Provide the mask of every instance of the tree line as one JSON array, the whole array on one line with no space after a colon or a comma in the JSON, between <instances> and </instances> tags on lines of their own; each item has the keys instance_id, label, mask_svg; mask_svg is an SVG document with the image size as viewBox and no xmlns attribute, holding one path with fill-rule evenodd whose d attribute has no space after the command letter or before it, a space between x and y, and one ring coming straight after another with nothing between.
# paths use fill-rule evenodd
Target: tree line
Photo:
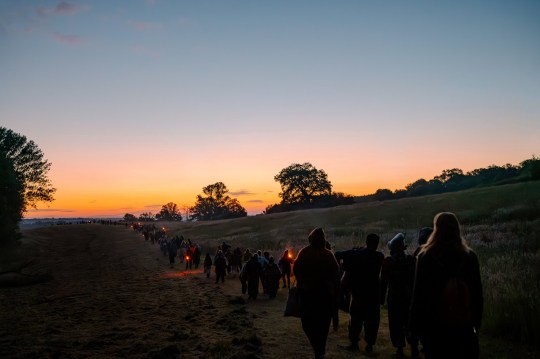
<instances>
[{"instance_id":1,"label":"tree line","mask_svg":"<svg viewBox=\"0 0 540 359\"><path fill-rule=\"evenodd\" d=\"M274 180L280 183L281 189L279 195L281 202L267 206L264 214L274 213L313 208L321 208L354 203L354 196L332 192L332 185L325 171L319 170L309 163L293 164L283 169L275 176ZM186 220L193 221L202 221L246 217L247 212L237 199L231 197L227 194L229 191L223 182L217 182L202 188L203 194L197 195L195 205L186 209ZM137 218L132 214L126 213L124 217L125 221L149 221L156 220L179 221L183 219L177 204L170 202L162 206L161 211L154 216L151 212L144 212Z\"/></svg>"},{"instance_id":2,"label":"tree line","mask_svg":"<svg viewBox=\"0 0 540 359\"><path fill-rule=\"evenodd\" d=\"M387 200L457 191L476 187L506 184L540 179L540 159L534 156L516 166L509 164L476 169L465 173L457 168L443 170L441 174L429 180L421 179L409 184L403 189L392 191L388 189L378 189L375 193L357 198L340 192L334 192L327 173L314 167L311 163L295 163L283 169L273 179L281 185L280 202L266 207L264 214L351 204L358 201ZM51 166L38 146L24 136L0 126L0 243L7 242L19 238L19 223L24 213L30 208L36 208L38 202L52 202L56 190L47 176ZM237 199L230 197L228 187L222 182L217 182L203 187L202 194L197 195L193 206L185 208L186 220L203 221L245 217L247 212ZM169 201L155 216L150 212L144 212L138 217L128 212L123 218L128 221L151 221L155 220L180 221L184 219L177 204Z\"/></svg>"},{"instance_id":3,"label":"tree line","mask_svg":"<svg viewBox=\"0 0 540 359\"><path fill-rule=\"evenodd\" d=\"M443 170L440 174L427 181L422 178L406 185L404 189L399 189L392 191L389 189L378 189L375 193L364 196L358 197L358 202L366 202L376 200L380 201L398 199L408 197L413 197L459 191L473 188L507 184L529 181L540 180L540 159L533 155L532 158L522 161L518 166L507 164L502 166L492 165L485 168L475 169L466 173L462 170L458 168L448 169Z\"/></svg>"}]
</instances>

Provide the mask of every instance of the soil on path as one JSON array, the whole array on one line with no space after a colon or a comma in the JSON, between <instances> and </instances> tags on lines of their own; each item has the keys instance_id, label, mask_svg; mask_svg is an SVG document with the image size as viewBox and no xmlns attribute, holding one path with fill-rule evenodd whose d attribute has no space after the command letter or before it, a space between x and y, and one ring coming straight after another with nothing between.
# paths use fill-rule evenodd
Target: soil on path
<instances>
[{"instance_id":1,"label":"soil on path","mask_svg":"<svg viewBox=\"0 0 540 359\"><path fill-rule=\"evenodd\" d=\"M207 279L200 269L187 271L177 262L171 270L167 257L163 256L158 247L131 230L122 226L89 224L48 227L25 231L22 248L23 256L11 256L5 252L0 254L0 358L286 358L312 358L311 348L301 328L300 319L283 317L282 313L287 294L282 288L275 299L269 299L263 294L255 301L247 301L247 297L241 295L240 283L236 275L227 276L224 284L215 284L215 275ZM339 346L347 344L347 314L340 312L339 331L330 333L327 346L327 359L376 357L381 358L392 358L393 348L389 342L386 311L382 309L380 330L374 354L369 355L361 351L350 353Z\"/></svg>"}]
</instances>

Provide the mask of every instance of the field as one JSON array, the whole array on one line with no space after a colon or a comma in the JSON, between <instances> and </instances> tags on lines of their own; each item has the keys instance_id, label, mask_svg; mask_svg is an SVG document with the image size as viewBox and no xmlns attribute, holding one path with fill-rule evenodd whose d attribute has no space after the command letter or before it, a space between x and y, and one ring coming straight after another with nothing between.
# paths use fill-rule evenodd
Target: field
<instances>
[{"instance_id":1,"label":"field","mask_svg":"<svg viewBox=\"0 0 540 359\"><path fill-rule=\"evenodd\" d=\"M0 357L19 358L35 357L76 358L130 357L139 358L273 358L311 358L311 352L298 320L281 316L287 292L280 290L276 299L270 300L263 296L253 303L241 296L239 280L233 276L227 278L224 285L215 285L213 279L206 279L200 270L185 271L178 263L173 270L154 244L145 241L128 227L97 225L57 226L26 230L20 248L2 250L0 268L0 307ZM533 358L538 356L540 311L540 182L530 182L431 196L376 203L365 203L340 207L202 223L159 223L171 234L180 234L201 245L204 252L212 253L223 240L235 247L268 250L276 257L287 247L296 252L306 244L309 231L316 227L323 227L331 244L338 250L362 245L367 233L376 232L383 238L380 249L386 252L386 242L398 232L406 233L410 252L415 248L418 229L430 225L434 214L441 211L454 211L461 220L466 239L479 255L485 296L484 324L481 333L482 358ZM339 331L331 332L328 342L328 358L365 357L365 353L349 354L338 346L347 344L347 315L341 312ZM384 308L374 357L388 358L393 356L388 336L386 312Z\"/></svg>"}]
</instances>

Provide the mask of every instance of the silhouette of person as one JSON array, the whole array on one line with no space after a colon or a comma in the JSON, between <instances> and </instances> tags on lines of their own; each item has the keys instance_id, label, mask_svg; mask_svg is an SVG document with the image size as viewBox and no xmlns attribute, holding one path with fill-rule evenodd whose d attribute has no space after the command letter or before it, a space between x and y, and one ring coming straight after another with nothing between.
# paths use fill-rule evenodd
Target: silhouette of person
<instances>
[{"instance_id":1,"label":"silhouette of person","mask_svg":"<svg viewBox=\"0 0 540 359\"><path fill-rule=\"evenodd\" d=\"M289 249L285 250L281 258L279 259L278 264L280 268L282 275L283 284L283 288L290 288L290 284L291 266L294 260L293 260L292 256L289 256Z\"/></svg>"},{"instance_id":2,"label":"silhouette of person","mask_svg":"<svg viewBox=\"0 0 540 359\"><path fill-rule=\"evenodd\" d=\"M418 246L415 250L413 254L415 261L417 257L419 253L423 247L426 243L430 236L433 231L433 227L424 227L419 230L418 237ZM419 355L419 351L418 347L421 342L420 334L410 330L409 327L409 338L412 350L413 357L417 357Z\"/></svg>"},{"instance_id":3,"label":"silhouette of person","mask_svg":"<svg viewBox=\"0 0 540 359\"><path fill-rule=\"evenodd\" d=\"M224 282L224 278L225 278L227 262L222 250L218 250L218 251L215 257L214 262L216 277L216 282L215 280L216 285L220 279L223 284Z\"/></svg>"},{"instance_id":4,"label":"silhouette of person","mask_svg":"<svg viewBox=\"0 0 540 359\"><path fill-rule=\"evenodd\" d=\"M269 298L275 298L279 287L279 283L281 276L281 272L273 257L270 255L268 264L264 270L264 275L266 279L267 293L269 296Z\"/></svg>"},{"instance_id":5,"label":"silhouette of person","mask_svg":"<svg viewBox=\"0 0 540 359\"><path fill-rule=\"evenodd\" d=\"M359 350L359 337L364 327L364 338L366 342L365 352L369 353L373 352L373 347L376 341L380 320L380 273L384 255L377 250L379 242L379 237L375 234L369 234L366 239L366 246L362 248L355 248L344 251L336 252L336 257L339 261L343 261L344 276L348 277L348 289L351 294L351 301L349 311L349 323L348 330L350 345L345 348L352 351Z\"/></svg>"},{"instance_id":6,"label":"silhouette of person","mask_svg":"<svg viewBox=\"0 0 540 359\"><path fill-rule=\"evenodd\" d=\"M433 228L429 227L424 227L419 230L418 239L418 246L412 255L416 258L421 250L423 245L425 245L428 239L433 231Z\"/></svg>"},{"instance_id":7,"label":"silhouette of person","mask_svg":"<svg viewBox=\"0 0 540 359\"><path fill-rule=\"evenodd\" d=\"M381 305L384 305L387 292L389 330L392 344L397 349L396 356L401 357L405 356L403 350L406 344L406 337L408 329L408 318L410 306L410 301L414 279L415 263L414 257L406 253L405 236L403 233L399 233L388 242L388 246L390 250L390 255L384 259L381 272ZM416 345L411 342L411 352L414 356L418 356L418 349Z\"/></svg>"},{"instance_id":8,"label":"silhouette of person","mask_svg":"<svg viewBox=\"0 0 540 359\"><path fill-rule=\"evenodd\" d=\"M258 254L253 254L252 258L245 264L245 276L247 283L248 299L256 299L258 295L259 283L262 270L262 267L260 263Z\"/></svg>"},{"instance_id":9,"label":"silhouette of person","mask_svg":"<svg viewBox=\"0 0 540 359\"><path fill-rule=\"evenodd\" d=\"M203 265L204 269L204 273L206 274L207 278L210 278L212 264L212 260L209 253L206 253L206 254Z\"/></svg>"},{"instance_id":10,"label":"silhouette of person","mask_svg":"<svg viewBox=\"0 0 540 359\"><path fill-rule=\"evenodd\" d=\"M448 212L443 212L436 215L434 219L434 230L418 255L416 267L415 279L411 307L411 330L421 335L426 359L473 358L478 358L479 354L478 343L478 333L481 323L483 308L483 294L477 255L469 248L462 237L459 222L455 214Z\"/></svg>"},{"instance_id":11,"label":"silhouette of person","mask_svg":"<svg viewBox=\"0 0 540 359\"><path fill-rule=\"evenodd\" d=\"M324 358L331 320L337 306L337 297L339 288L340 274L339 266L332 252L325 248L326 239L322 228L316 228L308 236L309 245L300 250L294 263L293 272L296 278L301 309L301 321L303 330L311 345L316 358Z\"/></svg>"}]
</instances>

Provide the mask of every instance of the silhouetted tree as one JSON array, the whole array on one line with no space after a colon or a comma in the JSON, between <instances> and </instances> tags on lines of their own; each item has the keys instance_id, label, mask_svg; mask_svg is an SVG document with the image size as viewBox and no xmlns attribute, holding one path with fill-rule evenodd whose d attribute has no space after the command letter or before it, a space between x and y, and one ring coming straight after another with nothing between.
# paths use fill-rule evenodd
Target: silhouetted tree
<instances>
[{"instance_id":1,"label":"silhouetted tree","mask_svg":"<svg viewBox=\"0 0 540 359\"><path fill-rule=\"evenodd\" d=\"M36 208L37 202L49 202L54 200L53 195L56 190L52 185L47 175L51 165L44 157L44 155L37 145L32 141L28 141L26 137L4 127L0 127L0 152L5 157L11 160L13 168L22 184L23 207L23 213L27 211L28 207Z\"/></svg>"},{"instance_id":2,"label":"silhouetted tree","mask_svg":"<svg viewBox=\"0 0 540 359\"><path fill-rule=\"evenodd\" d=\"M229 191L223 182L217 182L203 188L203 192L206 196L197 195L197 199L195 205L190 208L191 215L189 219L202 221L242 217L247 216L247 212L244 207L242 207L237 199L234 199L227 195Z\"/></svg>"},{"instance_id":3,"label":"silhouetted tree","mask_svg":"<svg viewBox=\"0 0 540 359\"><path fill-rule=\"evenodd\" d=\"M126 213L123 218L124 221L128 222L132 222L137 221L137 217L135 215L128 213Z\"/></svg>"},{"instance_id":4,"label":"silhouetted tree","mask_svg":"<svg viewBox=\"0 0 540 359\"><path fill-rule=\"evenodd\" d=\"M156 214L156 219L160 220L169 221L179 221L183 220L178 207L176 203L170 202L162 206L162 208L158 214Z\"/></svg>"},{"instance_id":5,"label":"silhouetted tree","mask_svg":"<svg viewBox=\"0 0 540 359\"><path fill-rule=\"evenodd\" d=\"M142 212L139 217L139 221L146 222L154 221L155 218L152 212Z\"/></svg>"},{"instance_id":6,"label":"silhouetted tree","mask_svg":"<svg viewBox=\"0 0 540 359\"><path fill-rule=\"evenodd\" d=\"M374 194L374 199L380 201L388 200L393 199L393 195L394 196L391 190L387 189L378 189Z\"/></svg>"},{"instance_id":7,"label":"silhouetted tree","mask_svg":"<svg viewBox=\"0 0 540 359\"><path fill-rule=\"evenodd\" d=\"M22 180L18 177L11 160L6 157L4 153L0 153L0 244L4 244L12 242L19 237L18 228L18 224L22 217L24 205L23 190L23 185Z\"/></svg>"},{"instance_id":8,"label":"silhouetted tree","mask_svg":"<svg viewBox=\"0 0 540 359\"><path fill-rule=\"evenodd\" d=\"M520 163L519 175L525 180L540 180L540 159L533 155L531 159L526 160Z\"/></svg>"},{"instance_id":9,"label":"silhouetted tree","mask_svg":"<svg viewBox=\"0 0 540 359\"><path fill-rule=\"evenodd\" d=\"M332 186L325 171L316 169L312 164L307 162L302 164L293 164L281 170L274 178L275 181L279 182L282 190L279 194L282 199L282 203L287 204L301 203L304 204L314 202L317 197L323 195L330 195L332 192Z\"/></svg>"}]
</instances>

